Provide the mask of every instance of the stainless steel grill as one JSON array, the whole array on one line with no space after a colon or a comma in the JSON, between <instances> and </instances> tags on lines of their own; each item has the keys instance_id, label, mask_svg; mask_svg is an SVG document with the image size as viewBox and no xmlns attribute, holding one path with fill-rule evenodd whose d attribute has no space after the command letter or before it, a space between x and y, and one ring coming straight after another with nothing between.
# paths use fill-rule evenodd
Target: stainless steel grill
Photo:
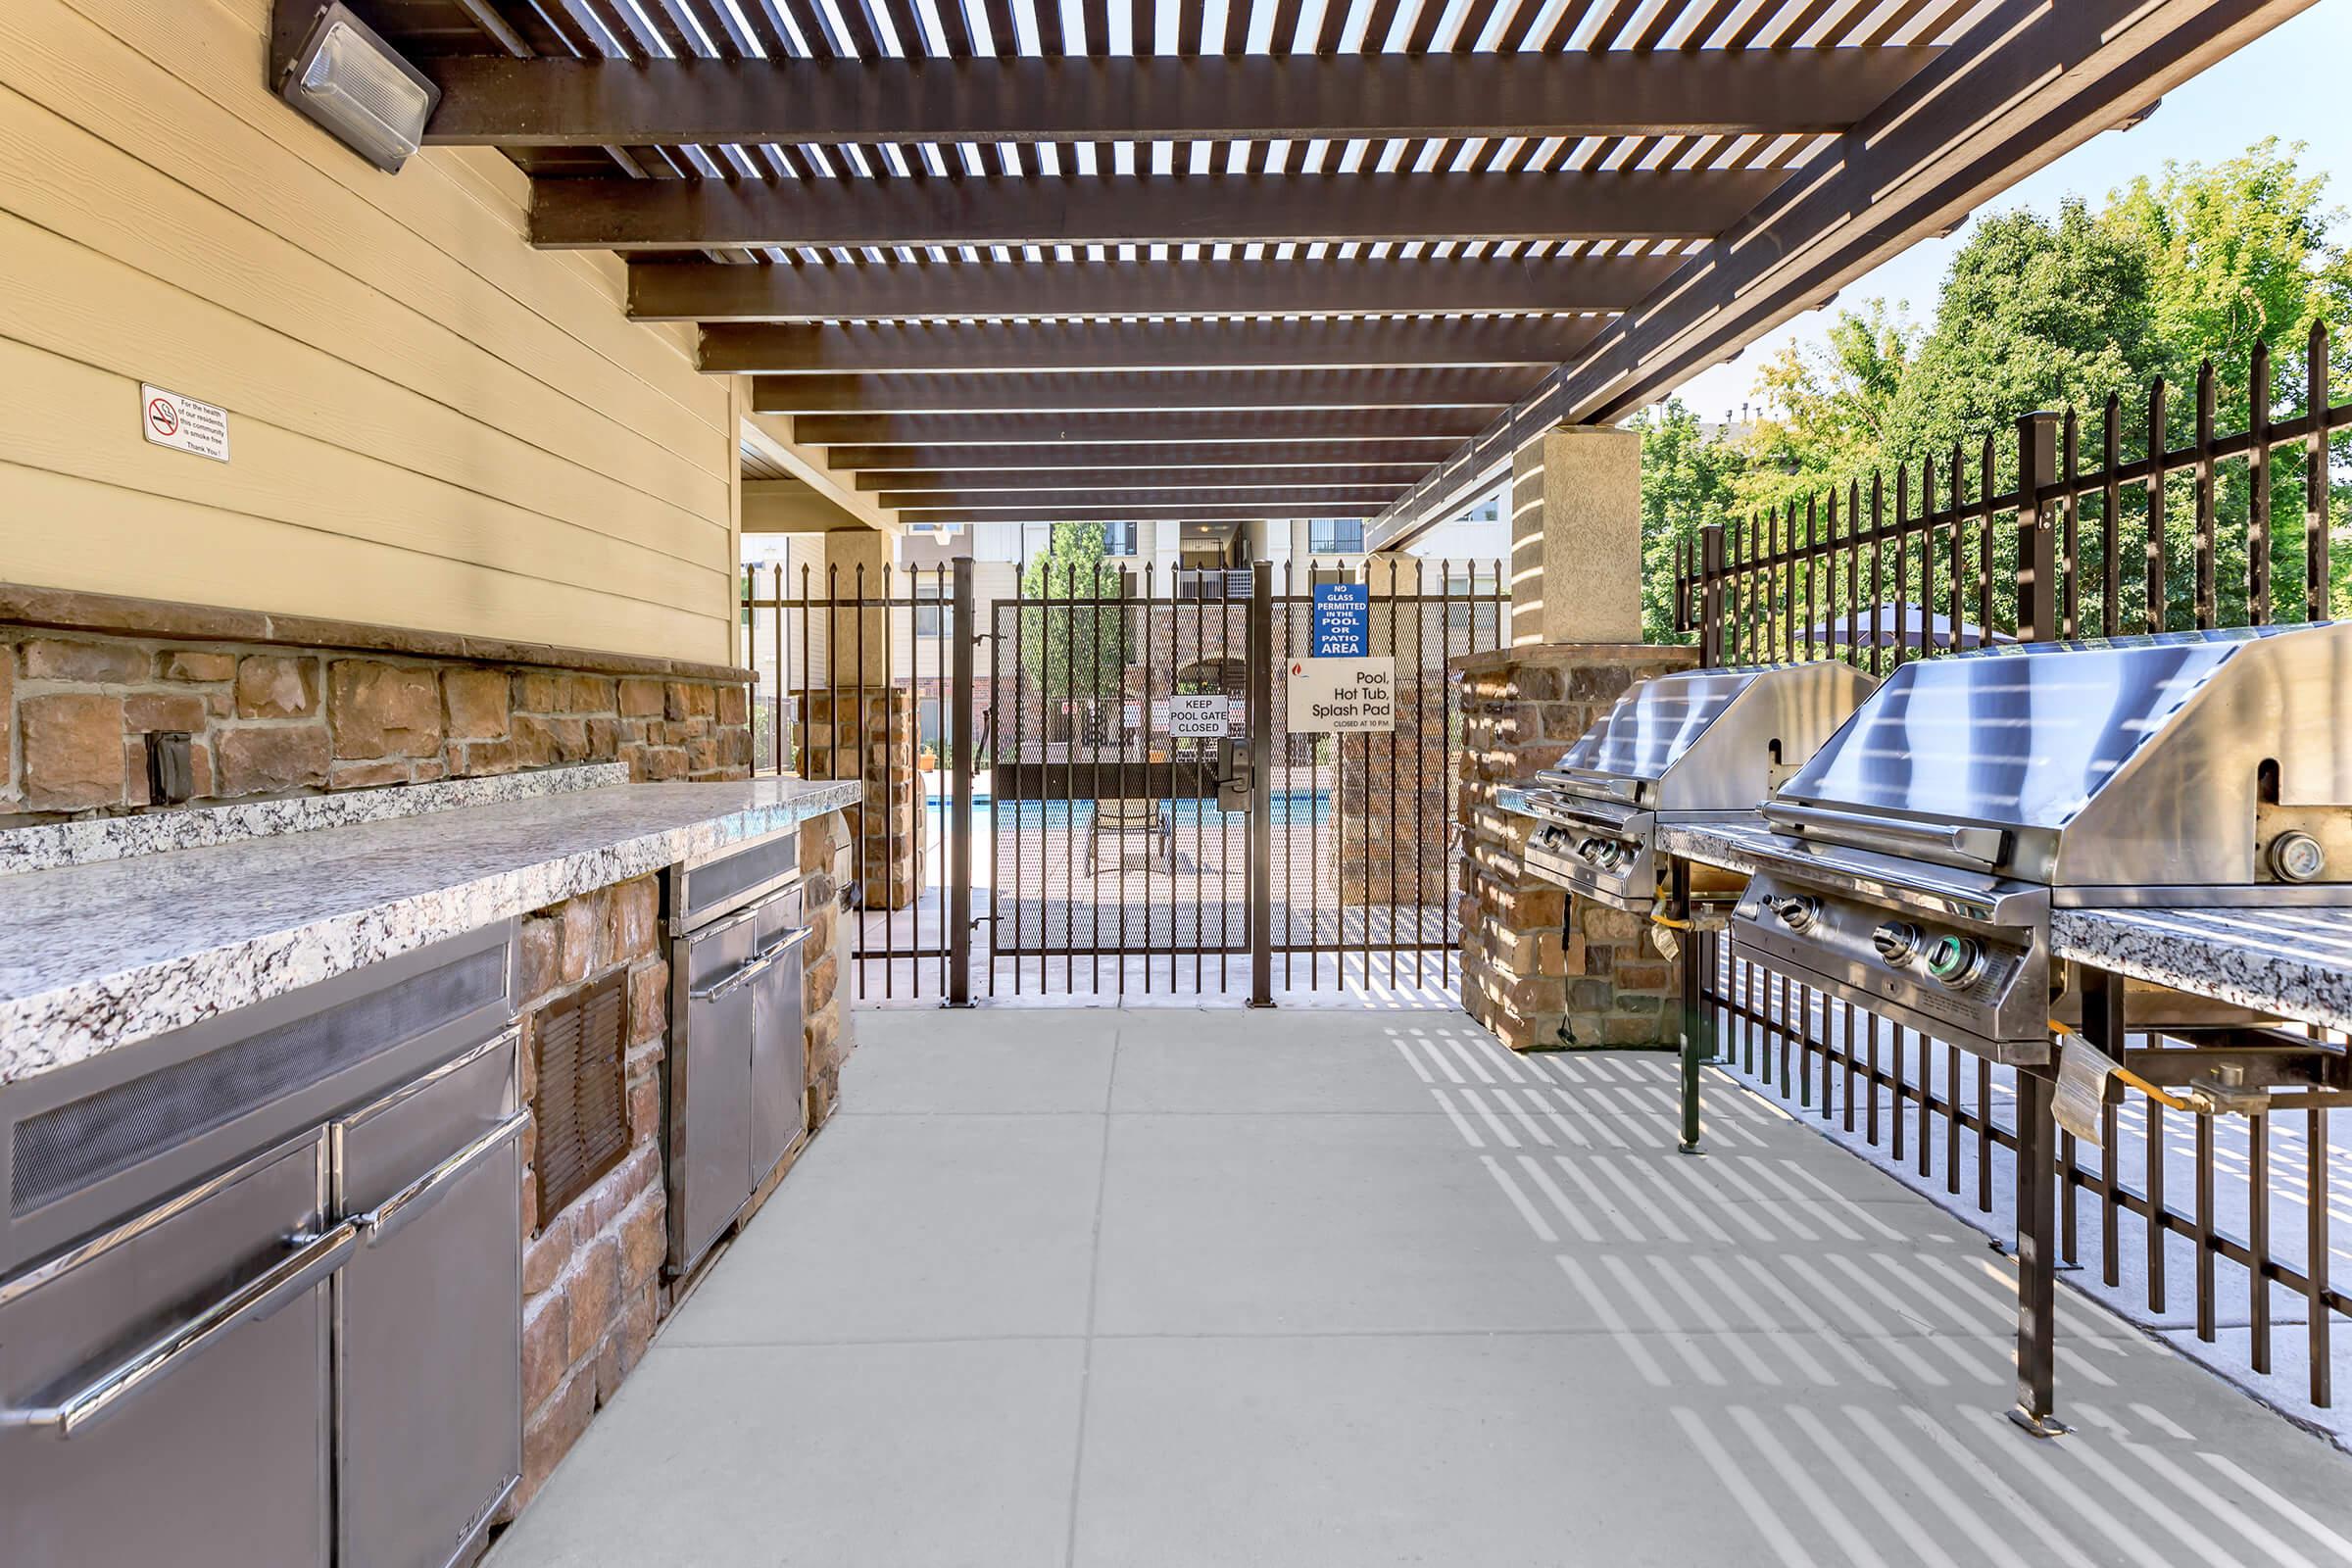
<instances>
[{"instance_id":1,"label":"stainless steel grill","mask_svg":"<svg viewBox=\"0 0 2352 1568\"><path fill-rule=\"evenodd\" d=\"M1540 821L1523 852L1526 863L1538 873L1612 907L1647 912L1662 894L1666 859L1653 850L1658 825L1744 817L1835 733L1877 685L1875 677L1841 662L1821 662L1683 672L1653 677L1627 694L1513 805ZM1737 893L1737 882L1722 885L1708 868L1697 868L1700 895Z\"/></svg>"},{"instance_id":2,"label":"stainless steel grill","mask_svg":"<svg viewBox=\"0 0 2352 1568\"><path fill-rule=\"evenodd\" d=\"M1854 1004L2000 1060L2034 1066L2051 1060L2051 1019L2069 1023L2081 1006L2047 957L2051 906L2352 905L2352 626L2321 624L1999 648L1904 665L1764 808L1755 875L1734 915L1735 941L1767 962ZM2150 988L2127 999L2133 1028L2254 1021Z\"/></svg>"}]
</instances>

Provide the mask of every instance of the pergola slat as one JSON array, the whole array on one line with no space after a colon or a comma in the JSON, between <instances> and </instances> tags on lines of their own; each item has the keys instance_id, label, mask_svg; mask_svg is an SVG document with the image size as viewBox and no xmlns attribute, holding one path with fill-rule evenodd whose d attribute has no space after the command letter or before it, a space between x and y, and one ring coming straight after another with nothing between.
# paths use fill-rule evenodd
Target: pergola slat
<instances>
[{"instance_id":1,"label":"pergola slat","mask_svg":"<svg viewBox=\"0 0 2352 1568\"><path fill-rule=\"evenodd\" d=\"M1057 443L1097 442L1188 444L1199 441L1292 443L1302 439L1386 441L1400 437L1464 439L1485 426L1490 415L1483 409L1399 408L1396 409L1299 409L1241 411L1178 411L1166 413L882 414L802 416L792 419L795 440L805 444L872 446L1008 445L1031 448Z\"/></svg>"},{"instance_id":2,"label":"pergola slat","mask_svg":"<svg viewBox=\"0 0 2352 1568\"><path fill-rule=\"evenodd\" d=\"M1053 322L723 325L705 329L700 364L707 372L759 374L869 373L969 374L983 372L1098 370L1171 371L1258 368L1335 369L1396 367L1551 366L1592 339L1602 326L1599 318L1522 317L1486 318Z\"/></svg>"},{"instance_id":3,"label":"pergola slat","mask_svg":"<svg viewBox=\"0 0 2352 1568\"><path fill-rule=\"evenodd\" d=\"M1206 474L1219 469L1312 471L1360 465L1368 469L1392 466L1409 468L1414 478L1452 449L1452 439L1443 436L1376 441L1298 439L1282 443L1201 440L1182 444L1095 442L986 446L834 446L826 455L833 469L858 471L858 489L897 488L899 476L919 471L1073 473L1162 468Z\"/></svg>"},{"instance_id":4,"label":"pergola slat","mask_svg":"<svg viewBox=\"0 0 2352 1568\"><path fill-rule=\"evenodd\" d=\"M1073 244L1308 241L1706 239L1740 219L1787 177L1782 170L1626 172L982 176L766 182L542 179L533 185L532 239L543 248L674 249L707 247Z\"/></svg>"},{"instance_id":5,"label":"pergola slat","mask_svg":"<svg viewBox=\"0 0 2352 1568\"><path fill-rule=\"evenodd\" d=\"M1391 501L1404 486L1358 486L1325 487L1254 494L1246 489L1198 488L1136 492L1097 489L1021 491L882 492L878 504L891 509L958 509L1018 514L1052 513L1064 508L1251 506L1274 510L1295 507L1333 507L1355 510L1349 514L1371 514Z\"/></svg>"},{"instance_id":6,"label":"pergola slat","mask_svg":"<svg viewBox=\"0 0 2352 1568\"><path fill-rule=\"evenodd\" d=\"M1258 465L1016 468L897 469L858 473L855 489L886 492L961 492L1086 489L1148 492L1168 487L1270 492L1345 485L1387 486L1390 498L1422 476L1428 464L1373 464L1337 462L1317 466L1289 467ZM1135 499L1148 502L1149 493Z\"/></svg>"},{"instance_id":7,"label":"pergola slat","mask_svg":"<svg viewBox=\"0 0 2352 1568\"><path fill-rule=\"evenodd\" d=\"M1622 311L1648 296L1680 264L1670 256L1624 257L1051 263L1033 265L993 262L882 266L731 266L701 262L639 262L629 268L630 314L635 319L763 322L929 318L1210 318L1266 315L1347 316L1429 312L1504 314Z\"/></svg>"},{"instance_id":8,"label":"pergola slat","mask_svg":"<svg viewBox=\"0 0 2352 1568\"><path fill-rule=\"evenodd\" d=\"M1155 506L1147 505L1072 506L1058 503L1029 512L958 508L908 510L897 514L902 523L910 526L965 526L988 523L1022 522L1154 520L1234 522L1285 518L1358 518L1366 515L1365 508L1350 505L1288 504L1197 505Z\"/></svg>"},{"instance_id":9,"label":"pergola slat","mask_svg":"<svg viewBox=\"0 0 2352 1568\"><path fill-rule=\"evenodd\" d=\"M1062 373L893 374L759 376L754 382L753 409L761 414L818 415L862 412L919 414L1200 410L1434 408L1502 409L1529 390L1540 377L1526 367L1350 370L1116 371Z\"/></svg>"},{"instance_id":10,"label":"pergola slat","mask_svg":"<svg viewBox=\"0 0 2352 1568\"><path fill-rule=\"evenodd\" d=\"M422 62L444 92L424 139L442 145L595 147L612 143L690 144L1142 141L1152 140L1819 133L1846 128L1936 58L1934 48L1879 47L1785 53L1732 50L1607 55L1459 54L828 60L677 59L641 63L455 55Z\"/></svg>"}]
</instances>

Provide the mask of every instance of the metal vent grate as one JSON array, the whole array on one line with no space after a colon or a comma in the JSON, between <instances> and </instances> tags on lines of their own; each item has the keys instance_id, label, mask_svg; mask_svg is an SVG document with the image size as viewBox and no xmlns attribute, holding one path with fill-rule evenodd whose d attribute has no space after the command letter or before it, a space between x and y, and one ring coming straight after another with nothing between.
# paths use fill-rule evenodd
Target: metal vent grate
<instances>
[{"instance_id":1,"label":"metal vent grate","mask_svg":"<svg viewBox=\"0 0 2352 1568\"><path fill-rule=\"evenodd\" d=\"M231 1045L28 1117L15 1127L10 1176L12 1215L21 1217L293 1093L303 1090L506 996L507 953L503 946L472 954L352 1001L288 1022Z\"/></svg>"},{"instance_id":2,"label":"metal vent grate","mask_svg":"<svg viewBox=\"0 0 2352 1568\"><path fill-rule=\"evenodd\" d=\"M532 1019L531 1036L537 1074L531 1109L537 1126L534 1176L538 1219L541 1227L621 1161L628 1145L625 1063L627 978L625 969L547 1005Z\"/></svg>"}]
</instances>

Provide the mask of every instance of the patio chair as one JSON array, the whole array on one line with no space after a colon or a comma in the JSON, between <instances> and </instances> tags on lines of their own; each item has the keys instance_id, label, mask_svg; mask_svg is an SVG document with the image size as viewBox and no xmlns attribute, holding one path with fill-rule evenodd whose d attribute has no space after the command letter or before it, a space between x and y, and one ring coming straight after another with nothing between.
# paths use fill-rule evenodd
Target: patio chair
<instances>
[{"instance_id":1,"label":"patio chair","mask_svg":"<svg viewBox=\"0 0 2352 1568\"><path fill-rule=\"evenodd\" d=\"M1114 799L1097 801L1090 824L1088 842L1088 866L1090 873L1098 869L1103 841L1108 838L1115 847L1114 870L1125 866L1125 846L1130 837L1143 837L1147 871L1153 858L1172 865L1172 825L1157 799L1135 800Z\"/></svg>"}]
</instances>

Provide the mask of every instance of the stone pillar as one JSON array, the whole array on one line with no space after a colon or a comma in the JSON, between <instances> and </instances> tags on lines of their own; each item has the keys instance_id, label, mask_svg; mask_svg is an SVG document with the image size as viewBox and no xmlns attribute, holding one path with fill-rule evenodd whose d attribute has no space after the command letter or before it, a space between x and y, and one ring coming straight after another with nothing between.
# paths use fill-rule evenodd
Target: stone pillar
<instances>
[{"instance_id":1,"label":"stone pillar","mask_svg":"<svg viewBox=\"0 0 2352 1568\"><path fill-rule=\"evenodd\" d=\"M1464 1009L1515 1051L1562 1046L1667 1047L1679 1040L1680 970L1658 951L1646 917L1572 898L1563 888L1529 873L1520 859L1531 822L1497 808L1495 794L1548 766L1638 679L1695 665L1695 649L1632 644L1574 644L1506 649L1454 660L1451 668L1462 683L1463 737L1457 806L1465 836L1459 903Z\"/></svg>"},{"instance_id":2,"label":"stone pillar","mask_svg":"<svg viewBox=\"0 0 2352 1568\"><path fill-rule=\"evenodd\" d=\"M1639 432L1608 427L1557 426L1520 448L1514 453L1510 529L1511 645L1639 643L1642 637L1642 561Z\"/></svg>"},{"instance_id":3,"label":"stone pillar","mask_svg":"<svg viewBox=\"0 0 2352 1568\"><path fill-rule=\"evenodd\" d=\"M1393 905L1400 930L1417 931L1415 909L1442 910L1451 892L1446 822L1449 795L1446 686L1443 664L1443 610L1411 603L1389 609L1393 596L1436 591L1440 584L1435 564L1417 573L1420 563L1407 554L1375 554L1364 563L1371 598L1369 652L1395 658L1395 732L1386 736L1339 737L1347 760L1337 799L1341 895L1348 905Z\"/></svg>"},{"instance_id":4,"label":"stone pillar","mask_svg":"<svg viewBox=\"0 0 2352 1568\"><path fill-rule=\"evenodd\" d=\"M891 647L894 612L878 609L845 609L816 616L825 636L827 677L822 685L802 695L800 772L810 779L860 779L865 799L846 811L853 847L852 906L877 910L906 909L921 896L927 826L922 801L910 642ZM893 555L890 537L873 530L848 529L824 535L824 564L815 593L843 603L882 597L884 566ZM894 570L892 592L905 598L909 585ZM902 610L896 626L906 627Z\"/></svg>"}]
</instances>

